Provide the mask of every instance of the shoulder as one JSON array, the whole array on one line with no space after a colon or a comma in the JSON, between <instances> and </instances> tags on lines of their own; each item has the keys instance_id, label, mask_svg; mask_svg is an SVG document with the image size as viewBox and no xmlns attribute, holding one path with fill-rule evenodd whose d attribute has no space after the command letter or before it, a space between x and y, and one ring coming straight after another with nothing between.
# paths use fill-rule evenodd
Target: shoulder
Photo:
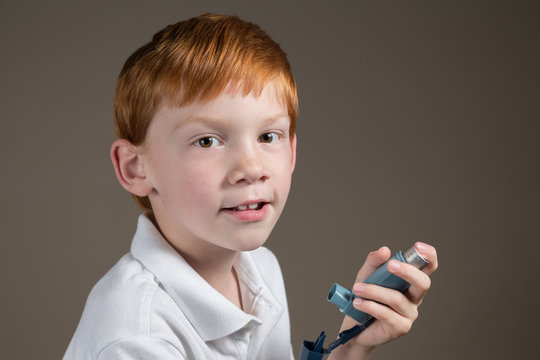
<instances>
[{"instance_id":1,"label":"shoulder","mask_svg":"<svg viewBox=\"0 0 540 360\"><path fill-rule=\"evenodd\" d=\"M137 348L128 339L137 339L137 344L143 347L160 351L169 347L166 341L150 338L153 301L160 292L160 288L155 276L130 254L127 254L100 279L90 292L79 324L66 353L65 359L96 359L103 350L107 358L116 358L123 359L124 357L111 357L107 355L126 351Z\"/></svg>"},{"instance_id":2,"label":"shoulder","mask_svg":"<svg viewBox=\"0 0 540 360\"><path fill-rule=\"evenodd\" d=\"M126 332L135 329L139 329L139 319L132 314L140 314L143 309L149 306L158 285L154 275L143 267L141 263L134 259L131 254L127 254L119 260L119 261L103 278L99 280L90 293L84 310L91 315L107 315L104 322L105 327L119 320L124 324ZM134 324L128 321L133 318Z\"/></svg>"},{"instance_id":3,"label":"shoulder","mask_svg":"<svg viewBox=\"0 0 540 360\"><path fill-rule=\"evenodd\" d=\"M174 345L162 339L151 338L139 336L128 339L119 340L109 345L99 353L97 359L100 360L123 360L146 359L175 360L185 359L185 356L182 355Z\"/></svg>"}]
</instances>

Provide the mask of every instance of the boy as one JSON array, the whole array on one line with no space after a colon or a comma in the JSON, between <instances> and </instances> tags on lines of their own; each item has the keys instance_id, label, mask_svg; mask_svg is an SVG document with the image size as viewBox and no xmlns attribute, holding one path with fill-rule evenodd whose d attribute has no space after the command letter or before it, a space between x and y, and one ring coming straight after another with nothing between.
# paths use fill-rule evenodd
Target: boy
<instances>
[{"instance_id":1,"label":"boy","mask_svg":"<svg viewBox=\"0 0 540 360\"><path fill-rule=\"evenodd\" d=\"M118 138L112 145L111 156L118 180L146 212L140 218L130 251L96 285L89 296L81 321L63 359L292 359L288 310L280 268L272 252L262 247L281 213L286 201L295 164L296 144L295 125L297 110L296 86L285 53L257 26L229 16L203 15L166 27L128 59L119 77L115 101L115 122ZM367 299L357 306L379 320L361 335L331 355L336 358L366 358L375 345L388 341L408 331L417 314L416 309L430 284L426 273L406 266L391 271L413 284L407 295L374 286L355 287L355 291ZM371 254L358 275L358 283L391 255L387 247ZM431 263L428 273L436 267L435 250L427 245L417 244ZM355 323L347 317L343 326L350 327Z\"/></svg>"}]
</instances>

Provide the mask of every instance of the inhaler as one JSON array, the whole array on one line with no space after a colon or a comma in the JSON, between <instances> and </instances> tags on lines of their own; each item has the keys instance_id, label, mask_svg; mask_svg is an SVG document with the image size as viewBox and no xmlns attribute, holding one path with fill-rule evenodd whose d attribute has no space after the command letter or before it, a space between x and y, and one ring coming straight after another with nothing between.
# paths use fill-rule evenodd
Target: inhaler
<instances>
[{"instance_id":1,"label":"inhaler","mask_svg":"<svg viewBox=\"0 0 540 360\"><path fill-rule=\"evenodd\" d=\"M328 294L327 300L337 306L341 312L363 325L357 325L340 333L338 339L325 348L323 346L326 335L324 330L314 342L305 340L303 343L299 360L322 360L323 356L328 354L337 347L343 345L366 329L374 320L372 316L356 309L353 306L353 301L357 296L350 290L338 284L334 284L331 288ZM419 269L421 269L430 263L416 250L414 245L404 251L399 251L367 278L364 283L377 285L404 292L410 287L409 283L388 271L387 264L392 259L409 264Z\"/></svg>"},{"instance_id":2,"label":"inhaler","mask_svg":"<svg viewBox=\"0 0 540 360\"><path fill-rule=\"evenodd\" d=\"M421 269L426 266L429 262L418 252L414 246L412 246L404 251L399 251L390 259L386 263L382 265L371 275L363 282L367 284L373 284L404 292L409 288L410 284L404 280L393 274L388 271L387 264L392 259L412 265L417 268ZM354 308L352 303L357 296L350 290L338 284L334 284L330 290L328 296L328 300L339 308L341 312L360 323L364 323L371 318L371 316Z\"/></svg>"}]
</instances>

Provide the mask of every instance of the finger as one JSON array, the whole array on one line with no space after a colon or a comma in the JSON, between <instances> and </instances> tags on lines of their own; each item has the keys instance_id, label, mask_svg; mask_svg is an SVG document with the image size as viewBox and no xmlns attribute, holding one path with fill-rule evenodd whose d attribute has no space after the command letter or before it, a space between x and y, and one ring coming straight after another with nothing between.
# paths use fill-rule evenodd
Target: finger
<instances>
[{"instance_id":1,"label":"finger","mask_svg":"<svg viewBox=\"0 0 540 360\"><path fill-rule=\"evenodd\" d=\"M410 284L408 291L408 298L415 304L419 305L431 285L431 278L424 272L411 265L394 260L390 260L387 265L388 271L406 281Z\"/></svg>"},{"instance_id":2,"label":"finger","mask_svg":"<svg viewBox=\"0 0 540 360\"><path fill-rule=\"evenodd\" d=\"M418 316L417 306L413 303L402 293L396 290L391 289L371 284L357 283L353 286L354 294L365 299L376 301L389 307L401 315L414 321Z\"/></svg>"},{"instance_id":3,"label":"finger","mask_svg":"<svg viewBox=\"0 0 540 360\"><path fill-rule=\"evenodd\" d=\"M369 253L363 265L359 271L357 275L356 282L362 282L370 275L381 265L385 263L390 257L391 253L389 247L383 246L377 250Z\"/></svg>"},{"instance_id":4,"label":"finger","mask_svg":"<svg viewBox=\"0 0 540 360\"><path fill-rule=\"evenodd\" d=\"M422 271L429 275L435 271L438 267L438 260L437 253L436 249L432 246L428 244L420 242L416 242L414 246L418 251L425 259L429 261L429 264L424 267Z\"/></svg>"},{"instance_id":5,"label":"finger","mask_svg":"<svg viewBox=\"0 0 540 360\"><path fill-rule=\"evenodd\" d=\"M414 320L408 318L403 316L384 305L371 300L356 298L353 303L355 308L368 314L380 321L384 323L385 327L391 337L396 337L407 333L411 328Z\"/></svg>"}]
</instances>

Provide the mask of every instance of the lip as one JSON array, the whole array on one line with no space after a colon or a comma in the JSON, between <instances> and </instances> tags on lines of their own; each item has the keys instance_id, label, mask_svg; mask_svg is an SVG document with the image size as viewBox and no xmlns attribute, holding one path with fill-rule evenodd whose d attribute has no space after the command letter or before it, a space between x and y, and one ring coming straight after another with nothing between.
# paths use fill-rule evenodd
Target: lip
<instances>
[{"instance_id":1,"label":"lip","mask_svg":"<svg viewBox=\"0 0 540 360\"><path fill-rule=\"evenodd\" d=\"M222 212L236 219L247 222L255 222L264 219L268 212L270 204L271 203L263 199L258 199L256 200L252 200L246 201L234 206L227 208L223 208ZM250 209L239 211L232 210L231 208L256 203L261 203L261 202L265 204L259 209L250 210Z\"/></svg>"}]
</instances>

